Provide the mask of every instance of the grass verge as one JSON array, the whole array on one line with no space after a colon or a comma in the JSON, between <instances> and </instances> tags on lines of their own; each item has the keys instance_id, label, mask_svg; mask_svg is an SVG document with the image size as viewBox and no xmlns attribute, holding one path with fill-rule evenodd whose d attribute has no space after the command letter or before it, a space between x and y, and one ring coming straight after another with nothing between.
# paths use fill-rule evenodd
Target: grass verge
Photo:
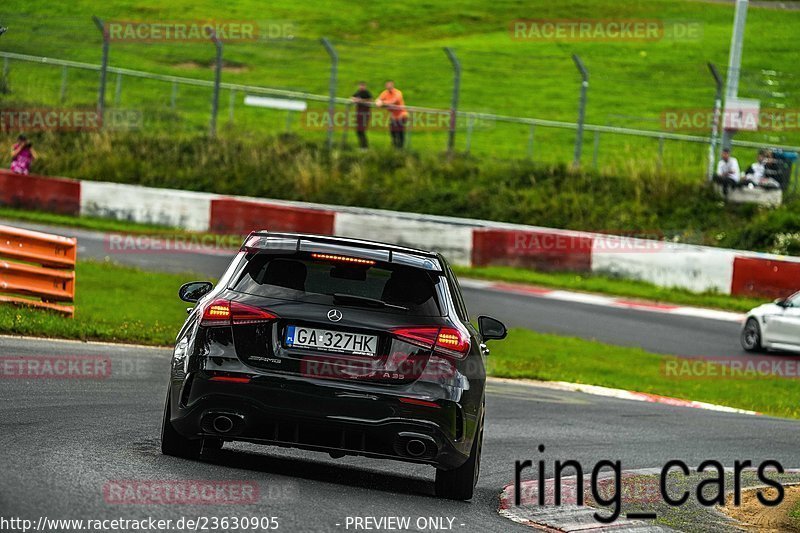
<instances>
[{"instance_id":1,"label":"grass verge","mask_svg":"<svg viewBox=\"0 0 800 533\"><path fill-rule=\"evenodd\" d=\"M134 343L156 345L171 345L186 315L186 304L177 298L177 290L181 284L202 277L188 274L184 275L148 272L107 263L79 261L76 267L77 282L76 287L75 317L70 319L51 312L22 307L0 306L0 333L58 338Z\"/></svg>"},{"instance_id":2,"label":"grass verge","mask_svg":"<svg viewBox=\"0 0 800 533\"><path fill-rule=\"evenodd\" d=\"M800 529L800 500L798 500L793 507L789 513L789 519L795 528Z\"/></svg>"},{"instance_id":3,"label":"grass verge","mask_svg":"<svg viewBox=\"0 0 800 533\"><path fill-rule=\"evenodd\" d=\"M763 299L731 296L712 292L699 294L677 288L663 288L647 282L606 277L599 275L587 276L575 273L559 272L542 272L520 268L496 266L497 267L453 267L459 276L488 280L527 284L553 288L611 295L679 305L713 308L738 312L745 312L768 301Z\"/></svg>"},{"instance_id":4,"label":"grass verge","mask_svg":"<svg viewBox=\"0 0 800 533\"><path fill-rule=\"evenodd\" d=\"M496 377L572 382L610 387L706 402L754 411L779 417L800 418L800 406L796 403L797 380L770 376L727 378L713 378L711 366L703 366L704 376L688 377L679 365L674 372L669 365L686 363L686 360L652 353L641 349L617 346L570 337L539 333L522 329L513 329L506 340L491 344L492 354L488 357L489 373ZM720 373L718 365L712 365Z\"/></svg>"},{"instance_id":5,"label":"grass verge","mask_svg":"<svg viewBox=\"0 0 800 533\"><path fill-rule=\"evenodd\" d=\"M0 207L0 219L13 220L58 226L70 227L96 231L111 232L122 232L142 234L173 234L177 231L171 227L137 223L85 216L75 216L5 207Z\"/></svg>"}]
</instances>

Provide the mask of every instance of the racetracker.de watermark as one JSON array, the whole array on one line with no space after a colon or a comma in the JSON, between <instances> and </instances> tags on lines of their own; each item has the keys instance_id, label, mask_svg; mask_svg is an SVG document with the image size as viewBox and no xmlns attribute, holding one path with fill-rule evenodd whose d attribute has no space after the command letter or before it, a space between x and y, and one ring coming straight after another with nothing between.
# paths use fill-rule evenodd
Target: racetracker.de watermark
<instances>
[{"instance_id":1,"label":"racetracker.de watermark","mask_svg":"<svg viewBox=\"0 0 800 533\"><path fill-rule=\"evenodd\" d=\"M189 234L183 235L156 235L121 233L114 233L105 235L104 242L104 248L107 253L114 254L203 253L216 253L231 254L240 248L242 241L242 237L234 235Z\"/></svg>"},{"instance_id":2,"label":"racetracker.de watermark","mask_svg":"<svg viewBox=\"0 0 800 533\"><path fill-rule=\"evenodd\" d=\"M315 131L325 131L331 128L338 131L365 129L386 129L392 127L391 114L374 109L369 115L360 115L354 111L336 111L331 113L327 110L308 110L301 113L300 118L300 128ZM452 115L448 112L422 111L415 111L411 110L408 114L405 125L408 130L417 131L447 131L451 128ZM468 127L474 130L483 130L493 127L494 123L477 115L464 115L458 114L455 119L455 126L460 129Z\"/></svg>"},{"instance_id":3,"label":"racetracker.de watermark","mask_svg":"<svg viewBox=\"0 0 800 533\"><path fill-rule=\"evenodd\" d=\"M0 361L0 379L79 379L100 380L108 378L111 374L112 370L111 360L107 357L99 356L1 356Z\"/></svg>"},{"instance_id":4,"label":"racetracker.de watermark","mask_svg":"<svg viewBox=\"0 0 800 533\"><path fill-rule=\"evenodd\" d=\"M141 20L137 21L115 20L104 22L104 32L110 41L135 42L206 42L215 37L225 42L293 39L296 35L296 25L290 21L272 20L208 20Z\"/></svg>"},{"instance_id":5,"label":"racetracker.de watermark","mask_svg":"<svg viewBox=\"0 0 800 533\"><path fill-rule=\"evenodd\" d=\"M733 130L762 131L800 131L800 109L780 109L734 108L730 107L718 114L713 109L673 109L663 111L661 115L662 128L668 130L709 132L715 123L725 129Z\"/></svg>"},{"instance_id":6,"label":"racetracker.de watermark","mask_svg":"<svg viewBox=\"0 0 800 533\"><path fill-rule=\"evenodd\" d=\"M756 379L777 377L792 379L800 378L800 357L782 357L766 358L762 356L720 356L721 357L683 358L667 358L661 362L660 373L667 378L687 380L721 379L740 380Z\"/></svg>"},{"instance_id":7,"label":"racetracker.de watermark","mask_svg":"<svg viewBox=\"0 0 800 533\"><path fill-rule=\"evenodd\" d=\"M621 42L698 41L703 39L703 21L683 19L583 19L516 19L510 23L509 32L513 40L547 42L551 41L570 42Z\"/></svg>"},{"instance_id":8,"label":"racetracker.de watermark","mask_svg":"<svg viewBox=\"0 0 800 533\"><path fill-rule=\"evenodd\" d=\"M675 242L669 240L663 232L654 231L652 232L632 232L628 234L608 234L576 235L564 233L528 232L520 232L513 235L513 252L522 255L545 255L578 254L587 252L591 250L600 253L660 253L675 247Z\"/></svg>"},{"instance_id":9,"label":"racetracker.de watermark","mask_svg":"<svg viewBox=\"0 0 800 533\"><path fill-rule=\"evenodd\" d=\"M22 109L14 108L12 109L0 109L0 131L7 132L41 132L45 131L66 132L94 132L104 130L133 130L140 129L143 125L143 116L141 112L136 110L106 110L102 117L96 110L66 108L59 109L53 108L28 108Z\"/></svg>"},{"instance_id":10,"label":"racetracker.de watermark","mask_svg":"<svg viewBox=\"0 0 800 533\"><path fill-rule=\"evenodd\" d=\"M193 505L202 504L225 505L244 505L258 502L260 497L259 484L251 481L217 480L110 480L103 485L103 494L105 502L109 504L156 505L169 504L184 504Z\"/></svg>"}]
</instances>

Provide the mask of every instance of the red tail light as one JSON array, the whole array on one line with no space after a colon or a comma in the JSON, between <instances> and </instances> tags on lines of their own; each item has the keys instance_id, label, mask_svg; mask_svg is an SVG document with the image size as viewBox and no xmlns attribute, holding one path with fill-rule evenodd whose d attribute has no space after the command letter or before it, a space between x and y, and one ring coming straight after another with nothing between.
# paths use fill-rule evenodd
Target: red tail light
<instances>
[{"instance_id":1,"label":"red tail light","mask_svg":"<svg viewBox=\"0 0 800 533\"><path fill-rule=\"evenodd\" d=\"M470 348L470 344L469 337L456 328L446 327L441 328L431 327L417 327L413 328L399 328L393 330L394 335L401 339L410 343L428 348L433 348L439 353L460 359L466 356Z\"/></svg>"},{"instance_id":2,"label":"red tail light","mask_svg":"<svg viewBox=\"0 0 800 533\"><path fill-rule=\"evenodd\" d=\"M452 356L458 358L462 358L466 356L470 348L470 344L469 337L456 328L445 328L441 329L437 337L436 348L437 352Z\"/></svg>"},{"instance_id":3,"label":"red tail light","mask_svg":"<svg viewBox=\"0 0 800 533\"><path fill-rule=\"evenodd\" d=\"M250 383L251 379L249 376L243 376L221 375L216 375L209 378L209 381L222 382L232 383L245 384Z\"/></svg>"},{"instance_id":4,"label":"red tail light","mask_svg":"<svg viewBox=\"0 0 800 533\"><path fill-rule=\"evenodd\" d=\"M204 310L201 321L201 326L220 326L253 324L267 322L279 318L269 311L237 302L224 299L218 299L210 303Z\"/></svg>"},{"instance_id":5,"label":"red tail light","mask_svg":"<svg viewBox=\"0 0 800 533\"><path fill-rule=\"evenodd\" d=\"M201 326L223 326L231 324L231 315L230 300L218 299L207 305L203 311L201 322Z\"/></svg>"},{"instance_id":6,"label":"red tail light","mask_svg":"<svg viewBox=\"0 0 800 533\"><path fill-rule=\"evenodd\" d=\"M263 309L243 304L234 301L231 302L232 322L235 325L252 324L266 322L279 318L275 314Z\"/></svg>"},{"instance_id":7,"label":"red tail light","mask_svg":"<svg viewBox=\"0 0 800 533\"><path fill-rule=\"evenodd\" d=\"M401 403L405 403L407 404L423 406L433 408L441 408L441 406L434 402L422 400L414 398L404 397L400 397L399 400Z\"/></svg>"},{"instance_id":8,"label":"red tail light","mask_svg":"<svg viewBox=\"0 0 800 533\"><path fill-rule=\"evenodd\" d=\"M398 328L393 330L393 334L405 341L428 348L432 348L435 345L440 328L420 327L416 328Z\"/></svg>"}]
</instances>

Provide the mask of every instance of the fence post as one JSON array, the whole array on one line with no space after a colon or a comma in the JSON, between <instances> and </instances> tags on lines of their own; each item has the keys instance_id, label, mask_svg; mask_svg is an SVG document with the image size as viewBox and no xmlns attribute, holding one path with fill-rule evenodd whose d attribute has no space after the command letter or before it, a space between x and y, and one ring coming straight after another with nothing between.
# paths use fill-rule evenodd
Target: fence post
<instances>
[{"instance_id":1,"label":"fence post","mask_svg":"<svg viewBox=\"0 0 800 533\"><path fill-rule=\"evenodd\" d=\"M0 83L0 93L5 94L10 93L9 74L10 76L10 62L8 57L4 57L3 66L3 70L2 83Z\"/></svg>"},{"instance_id":2,"label":"fence post","mask_svg":"<svg viewBox=\"0 0 800 533\"><path fill-rule=\"evenodd\" d=\"M535 125L531 124L529 129L528 144L527 150L529 159L533 159L534 152L535 130Z\"/></svg>"},{"instance_id":3,"label":"fence post","mask_svg":"<svg viewBox=\"0 0 800 533\"><path fill-rule=\"evenodd\" d=\"M573 164L576 167L580 166L584 132L585 113L587 98L587 93L589 85L589 75L588 71L580 58L577 54L573 54L572 58L582 77L581 89L579 107L579 113L575 146L575 152Z\"/></svg>"},{"instance_id":4,"label":"fence post","mask_svg":"<svg viewBox=\"0 0 800 533\"><path fill-rule=\"evenodd\" d=\"M708 181L712 180L715 173L715 163L717 155L717 150L719 142L719 125L721 114L723 90L723 81L716 67L713 63L709 62L708 67L715 81L716 87L716 93L715 98L714 111L708 157L707 177Z\"/></svg>"},{"instance_id":5,"label":"fence post","mask_svg":"<svg viewBox=\"0 0 800 533\"><path fill-rule=\"evenodd\" d=\"M347 147L347 139L351 115L353 106L352 102L348 102L345 106L344 117L344 124L342 130L341 144L341 148L344 149Z\"/></svg>"},{"instance_id":6,"label":"fence post","mask_svg":"<svg viewBox=\"0 0 800 533\"><path fill-rule=\"evenodd\" d=\"M798 186L798 181L800 181L800 164L796 164L794 168L794 179L792 182L792 194L796 193Z\"/></svg>"},{"instance_id":7,"label":"fence post","mask_svg":"<svg viewBox=\"0 0 800 533\"><path fill-rule=\"evenodd\" d=\"M594 139L593 158L592 166L596 171L598 168L599 151L600 139L600 131L594 131L593 134Z\"/></svg>"},{"instance_id":8,"label":"fence post","mask_svg":"<svg viewBox=\"0 0 800 533\"><path fill-rule=\"evenodd\" d=\"M68 67L64 66L62 68L62 73L60 91L60 102L63 104L66 100L67 89L68 79Z\"/></svg>"},{"instance_id":9,"label":"fence post","mask_svg":"<svg viewBox=\"0 0 800 533\"><path fill-rule=\"evenodd\" d=\"M286 132L287 134L291 132L292 123L293 115L293 111L289 110L287 111L286 126Z\"/></svg>"},{"instance_id":10,"label":"fence post","mask_svg":"<svg viewBox=\"0 0 800 533\"><path fill-rule=\"evenodd\" d=\"M726 107L732 99L737 98L741 72L743 42L746 24L748 10L749 0L736 0L736 6L729 55L725 93ZM725 128L722 135L722 141L723 147L731 148L731 143L736 132L736 130Z\"/></svg>"},{"instance_id":11,"label":"fence post","mask_svg":"<svg viewBox=\"0 0 800 533\"><path fill-rule=\"evenodd\" d=\"M214 84L210 125L210 135L212 138L216 136L217 128L217 117L219 105L219 99L221 79L221 75L223 64L223 47L222 42L218 37L214 29L212 29L210 33L212 42L214 43L216 50L216 63Z\"/></svg>"},{"instance_id":12,"label":"fence post","mask_svg":"<svg viewBox=\"0 0 800 533\"><path fill-rule=\"evenodd\" d=\"M452 64L454 77L453 82L453 91L451 103L448 141L447 150L449 154L452 154L455 145L455 141L457 121L457 116L460 91L461 69L461 64L452 48L446 46L444 50Z\"/></svg>"},{"instance_id":13,"label":"fence post","mask_svg":"<svg viewBox=\"0 0 800 533\"><path fill-rule=\"evenodd\" d=\"M101 126L102 127L104 117L105 105L105 97L107 77L108 61L110 41L109 34L103 22L100 18L93 16L92 18L96 26L101 33L103 38L102 53L102 60L100 78L100 82L97 108Z\"/></svg>"},{"instance_id":14,"label":"fence post","mask_svg":"<svg viewBox=\"0 0 800 533\"><path fill-rule=\"evenodd\" d=\"M469 153L471 149L471 141L473 130L474 122L475 118L473 114L469 114L467 117L467 129L466 136L465 153Z\"/></svg>"},{"instance_id":15,"label":"fence post","mask_svg":"<svg viewBox=\"0 0 800 533\"><path fill-rule=\"evenodd\" d=\"M115 95L115 106L119 106L121 101L122 81L122 74L118 73L116 78Z\"/></svg>"},{"instance_id":16,"label":"fence post","mask_svg":"<svg viewBox=\"0 0 800 533\"><path fill-rule=\"evenodd\" d=\"M329 87L329 102L328 107L329 121L327 135L327 146L330 151L333 147L334 136L335 110L338 68L339 57L337 52L328 39L323 37L321 41L331 60Z\"/></svg>"},{"instance_id":17,"label":"fence post","mask_svg":"<svg viewBox=\"0 0 800 533\"><path fill-rule=\"evenodd\" d=\"M236 94L235 90L231 89L229 97L229 123L233 123L234 119L234 113Z\"/></svg>"}]
</instances>

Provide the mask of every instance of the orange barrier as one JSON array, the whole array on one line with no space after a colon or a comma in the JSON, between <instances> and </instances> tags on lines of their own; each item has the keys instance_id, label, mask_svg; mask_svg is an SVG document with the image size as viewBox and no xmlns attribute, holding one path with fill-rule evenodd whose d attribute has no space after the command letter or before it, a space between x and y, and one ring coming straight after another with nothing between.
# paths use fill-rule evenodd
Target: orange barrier
<instances>
[{"instance_id":1,"label":"orange barrier","mask_svg":"<svg viewBox=\"0 0 800 533\"><path fill-rule=\"evenodd\" d=\"M8 295L0 295L0 303L9 303L50 309L69 316L74 316L74 307L75 275L74 271L77 243L76 239L0 225L0 292Z\"/></svg>"}]
</instances>

